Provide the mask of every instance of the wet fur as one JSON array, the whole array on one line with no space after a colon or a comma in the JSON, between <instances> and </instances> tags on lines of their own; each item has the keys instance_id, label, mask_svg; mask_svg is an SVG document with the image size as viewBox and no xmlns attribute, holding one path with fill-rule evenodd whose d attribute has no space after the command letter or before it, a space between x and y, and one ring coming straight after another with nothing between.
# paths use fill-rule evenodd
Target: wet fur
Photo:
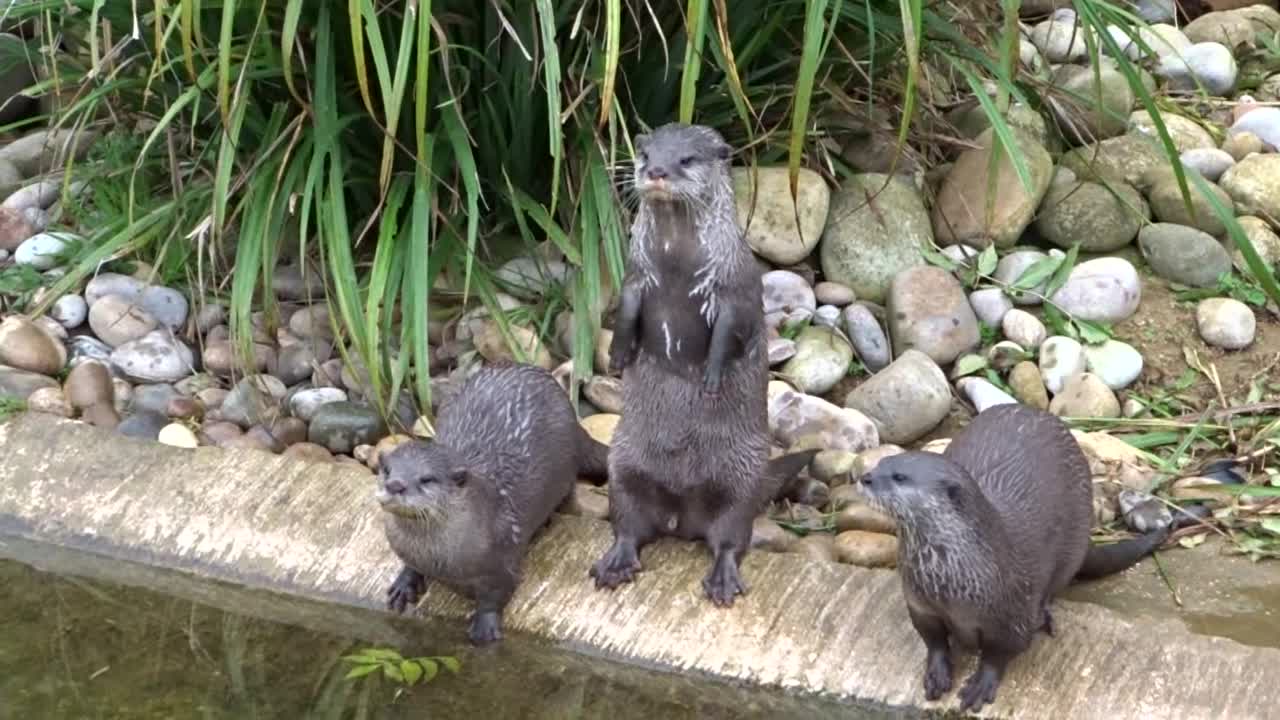
<instances>
[{"instance_id":1,"label":"wet fur","mask_svg":"<svg viewBox=\"0 0 1280 720\"><path fill-rule=\"evenodd\" d=\"M405 565L387 593L390 608L400 612L416 603L430 577L477 603L468 634L475 645L501 639L501 615L519 582L521 562L533 537L571 492L577 475L604 480L608 448L592 440L580 426L565 392L547 371L529 365L503 364L487 366L471 376L439 415L436 436L431 442L413 441L396 447L381 460L378 496L384 507L384 527L389 544ZM392 481L408 486L400 495L391 494L386 490Z\"/></svg>"},{"instance_id":2,"label":"wet fur","mask_svg":"<svg viewBox=\"0 0 1280 720\"><path fill-rule=\"evenodd\" d=\"M1049 413L1021 405L998 405L979 414L942 454L911 452L883 459L862 481L871 502L896 518L899 536L899 568L911 621L928 649L924 682L927 698L934 701L952 688L950 639L981 653L981 665L960 690L961 710L977 709L993 700L1008 662L1027 649L1038 630L1053 635L1051 599L1077 578L1096 577L1128 568L1161 544L1168 533L1156 533L1108 546L1091 547L1092 487L1087 459L1064 424Z\"/></svg>"},{"instance_id":3,"label":"wet fur","mask_svg":"<svg viewBox=\"0 0 1280 720\"><path fill-rule=\"evenodd\" d=\"M611 588L633 580L640 568L640 549L660 535L705 541L713 556L712 568L702 582L707 595L716 605L729 605L747 589L737 570L750 542L752 523L785 478L773 478L768 469L767 376L760 270L738 226L728 163L729 149L718 133L706 127L670 124L637 139L636 187L641 200L633 224L629 259L611 349L611 370L622 371L624 414L615 432L609 458L610 517L615 543L590 571L598 587ZM798 471L797 463L784 460L769 467L781 473ZM657 190L650 181L654 170L666 175Z\"/></svg>"}]
</instances>

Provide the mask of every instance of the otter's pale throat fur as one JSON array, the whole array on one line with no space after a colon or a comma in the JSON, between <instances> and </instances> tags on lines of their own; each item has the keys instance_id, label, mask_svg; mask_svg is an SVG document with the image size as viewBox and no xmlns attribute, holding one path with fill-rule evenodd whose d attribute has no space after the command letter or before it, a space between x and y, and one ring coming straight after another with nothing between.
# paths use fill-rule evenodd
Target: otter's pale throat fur
<instances>
[{"instance_id":1,"label":"otter's pale throat fur","mask_svg":"<svg viewBox=\"0 0 1280 720\"><path fill-rule=\"evenodd\" d=\"M605 480L608 448L590 438L578 423L567 395L549 372L529 365L501 364L485 367L469 378L439 414L434 440L402 443L381 459L376 497L384 509L384 526L389 545L405 565L388 591L388 606L398 612L417 603L428 578L436 579L477 603L467 635L475 645L501 639L501 615L519 583L521 562L532 538L571 492L576 476Z\"/></svg>"},{"instance_id":2,"label":"otter's pale throat fur","mask_svg":"<svg viewBox=\"0 0 1280 720\"><path fill-rule=\"evenodd\" d=\"M737 569L749 546L753 519L789 477L802 469L814 453L795 454L768 464L767 374L760 270L738 226L729 168L730 148L717 132L704 126L669 124L636 138L635 188L640 200L631 230L630 252L610 349L610 371L622 372L624 412L610 450L610 517L615 543L589 571L599 587L613 588L635 579L641 548L661 534L707 542L714 564L703 582L705 592L717 605L730 605L746 588Z\"/></svg>"},{"instance_id":3,"label":"otter's pale throat fur","mask_svg":"<svg viewBox=\"0 0 1280 720\"><path fill-rule=\"evenodd\" d=\"M1028 648L1037 631L1055 632L1050 607L1051 599L1075 579L1099 577L1126 569L1157 548L1168 536L1167 530L1105 546L1091 547L1092 485L1087 460L1069 430L1057 417L1028 405L998 405L979 414L949 445L944 453L909 452L883 459L861 482L871 502L896 518L900 542L898 565L910 619L928 649L923 684L929 701L952 689L951 639L980 653L980 666L960 690L961 710L977 709L994 700L1008 662Z\"/></svg>"}]
</instances>

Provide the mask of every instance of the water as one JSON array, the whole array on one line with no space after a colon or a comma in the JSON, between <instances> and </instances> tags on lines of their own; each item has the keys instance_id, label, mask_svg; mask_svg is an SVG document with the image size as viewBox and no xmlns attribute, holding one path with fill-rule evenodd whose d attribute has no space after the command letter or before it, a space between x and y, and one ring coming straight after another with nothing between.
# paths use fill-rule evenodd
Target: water
<instances>
[{"instance_id":1,"label":"water","mask_svg":"<svg viewBox=\"0 0 1280 720\"><path fill-rule=\"evenodd\" d=\"M0 536L0 720L85 719L119 720L329 718L606 719L869 718L906 717L901 713L732 686L706 678L664 673L593 658L511 634L498 646L478 650L432 642L441 632L429 623L335 605L306 602ZM340 657L366 647L392 647L406 655L455 655L463 665L457 676L442 672L433 682L406 691L376 674L357 682L343 679L350 667Z\"/></svg>"}]
</instances>

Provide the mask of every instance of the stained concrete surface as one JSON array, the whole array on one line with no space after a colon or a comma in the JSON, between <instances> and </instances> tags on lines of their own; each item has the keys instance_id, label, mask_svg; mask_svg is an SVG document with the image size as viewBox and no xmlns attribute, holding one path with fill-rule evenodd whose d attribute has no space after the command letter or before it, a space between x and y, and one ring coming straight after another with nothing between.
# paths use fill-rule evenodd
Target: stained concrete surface
<instances>
[{"instance_id":1,"label":"stained concrete surface","mask_svg":"<svg viewBox=\"0 0 1280 720\"><path fill-rule=\"evenodd\" d=\"M215 579L350 606L380 609L397 565L383 538L370 476L333 464L315 464L251 451L183 450L129 439L49 416L28 413L0 427L0 532ZM748 556L743 573L752 591L732 609L715 609L702 596L700 581L709 561L702 547L665 541L646 551L640 581L613 593L594 590L586 569L609 546L610 532L602 522L558 517L538 540L525 564L525 580L508 610L506 626L578 652L673 672L699 674L732 682L905 708L950 709L956 701L953 693L938 703L925 703L919 681L925 653L908 620L894 574L757 551ZM1280 650L1197 633L1175 616L1130 617L1093 603L1057 602L1057 637L1041 637L1011 667L996 703L982 715L1012 718L1264 718L1280 704ZM438 586L430 586L418 611L450 621L460 635L469 604ZM958 681L971 672L973 660L965 655L955 668Z\"/></svg>"}]
</instances>

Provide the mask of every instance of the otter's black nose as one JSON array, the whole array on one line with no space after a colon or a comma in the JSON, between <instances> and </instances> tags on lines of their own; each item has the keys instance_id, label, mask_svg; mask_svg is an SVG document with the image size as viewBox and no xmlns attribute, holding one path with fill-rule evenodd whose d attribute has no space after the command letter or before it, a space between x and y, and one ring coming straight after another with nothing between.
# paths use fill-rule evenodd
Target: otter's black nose
<instances>
[{"instance_id":1,"label":"otter's black nose","mask_svg":"<svg viewBox=\"0 0 1280 720\"><path fill-rule=\"evenodd\" d=\"M668 173L666 169L661 167L651 167L646 170L647 177L651 180L659 180L668 178Z\"/></svg>"},{"instance_id":2,"label":"otter's black nose","mask_svg":"<svg viewBox=\"0 0 1280 720\"><path fill-rule=\"evenodd\" d=\"M405 484L398 480L390 479L385 484L385 488L387 492L398 495L404 492L406 488Z\"/></svg>"}]
</instances>

